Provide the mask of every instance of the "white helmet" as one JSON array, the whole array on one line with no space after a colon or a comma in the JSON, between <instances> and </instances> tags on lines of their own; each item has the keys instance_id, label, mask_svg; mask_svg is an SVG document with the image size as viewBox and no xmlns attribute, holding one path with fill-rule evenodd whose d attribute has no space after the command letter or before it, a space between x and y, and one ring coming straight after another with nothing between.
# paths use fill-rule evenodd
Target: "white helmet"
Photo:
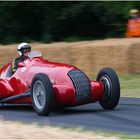
<instances>
[{"instance_id":1,"label":"white helmet","mask_svg":"<svg viewBox=\"0 0 140 140\"><path fill-rule=\"evenodd\" d=\"M21 43L18 45L18 49L17 49L20 56L22 55L25 50L29 51L30 53L31 49L31 46L27 43Z\"/></svg>"}]
</instances>

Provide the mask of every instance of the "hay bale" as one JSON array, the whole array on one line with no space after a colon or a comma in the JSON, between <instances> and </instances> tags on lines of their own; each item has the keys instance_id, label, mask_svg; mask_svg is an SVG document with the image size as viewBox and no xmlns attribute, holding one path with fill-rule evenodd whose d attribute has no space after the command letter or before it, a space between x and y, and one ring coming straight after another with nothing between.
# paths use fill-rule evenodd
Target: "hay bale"
<instances>
[{"instance_id":1,"label":"hay bale","mask_svg":"<svg viewBox=\"0 0 140 140\"><path fill-rule=\"evenodd\" d=\"M140 40L139 38L127 39L123 38L125 39L111 39L92 41L87 41L72 43L67 43L63 42L57 43L48 44L34 43L31 44L33 50L41 51L43 54L44 58L48 59L50 61L55 61L57 62L70 64L76 66L85 72L88 76L92 77L92 76L97 74L100 69L104 67L111 67L116 70L118 74L127 74L136 73L140 72L140 66L139 62L140 58ZM17 47L18 44L13 44L15 45L0 46L0 67L1 67L6 63L18 56L16 51Z\"/></svg>"}]
</instances>

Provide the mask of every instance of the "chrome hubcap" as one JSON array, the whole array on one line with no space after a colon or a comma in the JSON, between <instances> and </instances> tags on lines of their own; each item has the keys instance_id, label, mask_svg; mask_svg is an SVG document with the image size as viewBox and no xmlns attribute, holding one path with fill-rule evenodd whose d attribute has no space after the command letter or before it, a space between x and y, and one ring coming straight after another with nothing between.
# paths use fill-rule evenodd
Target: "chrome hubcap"
<instances>
[{"instance_id":1,"label":"chrome hubcap","mask_svg":"<svg viewBox=\"0 0 140 140\"><path fill-rule=\"evenodd\" d=\"M108 100L108 99L111 95L111 82L109 77L105 75L106 76L101 77L100 80L104 85L104 95L102 99L104 100Z\"/></svg>"},{"instance_id":2,"label":"chrome hubcap","mask_svg":"<svg viewBox=\"0 0 140 140\"><path fill-rule=\"evenodd\" d=\"M45 98L46 94L45 96L45 90L44 86L41 81L40 82L39 80L35 82L33 89L33 99L35 103L35 105L36 105L38 109L42 109L44 107L45 103Z\"/></svg>"}]
</instances>

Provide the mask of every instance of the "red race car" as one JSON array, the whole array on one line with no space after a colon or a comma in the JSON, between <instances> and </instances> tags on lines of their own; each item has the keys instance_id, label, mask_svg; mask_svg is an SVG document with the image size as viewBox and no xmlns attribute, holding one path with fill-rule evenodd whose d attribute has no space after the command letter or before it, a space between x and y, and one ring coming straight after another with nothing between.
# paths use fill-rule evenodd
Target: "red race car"
<instances>
[{"instance_id":1,"label":"red race car","mask_svg":"<svg viewBox=\"0 0 140 140\"><path fill-rule=\"evenodd\" d=\"M114 109L118 103L120 96L120 86L118 77L114 70L110 68L104 68L100 70L97 76L96 81L90 81L86 74L79 69L75 67L70 65L52 62L42 58L41 53L33 51L29 53L29 58L24 61L19 63L17 71L11 76L11 64L9 63L3 67L0 71L0 103L2 104L6 103L11 104L32 104L33 107L36 113L40 115L47 115L55 108L63 107L76 106L84 104L91 103L98 101L104 109Z\"/></svg>"}]
</instances>

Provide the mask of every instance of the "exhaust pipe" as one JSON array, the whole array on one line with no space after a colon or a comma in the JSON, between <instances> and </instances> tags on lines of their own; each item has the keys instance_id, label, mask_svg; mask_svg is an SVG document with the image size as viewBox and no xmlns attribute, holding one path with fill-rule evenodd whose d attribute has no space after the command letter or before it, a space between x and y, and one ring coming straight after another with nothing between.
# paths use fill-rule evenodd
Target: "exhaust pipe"
<instances>
[{"instance_id":1,"label":"exhaust pipe","mask_svg":"<svg viewBox=\"0 0 140 140\"><path fill-rule=\"evenodd\" d=\"M28 90L24 93L19 94L15 96L8 97L4 99L2 99L1 98L0 103L5 103L19 99L19 98L28 97L31 95L31 90L30 89Z\"/></svg>"}]
</instances>

